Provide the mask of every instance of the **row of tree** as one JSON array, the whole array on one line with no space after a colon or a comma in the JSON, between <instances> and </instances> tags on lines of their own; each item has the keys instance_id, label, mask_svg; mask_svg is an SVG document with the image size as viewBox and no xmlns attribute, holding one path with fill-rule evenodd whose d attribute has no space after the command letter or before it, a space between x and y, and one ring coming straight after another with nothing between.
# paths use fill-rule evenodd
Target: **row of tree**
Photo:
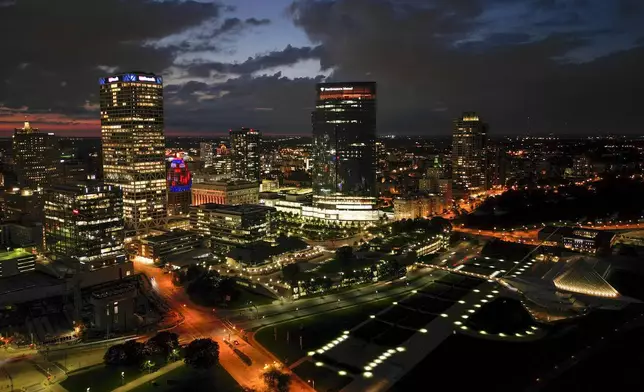
<instances>
[{"instance_id":1,"label":"row of tree","mask_svg":"<svg viewBox=\"0 0 644 392\"><path fill-rule=\"evenodd\" d=\"M165 331L157 334L145 342L140 342L136 340L129 340L124 343L111 346L104 355L104 363L109 366L118 366L135 367L150 366L155 363L151 359L162 359L167 363L178 359L183 355L186 364L196 369L206 369L210 368L218 363L219 355L219 347L218 343L210 339L198 339L194 340L184 348L180 347L178 334Z\"/></svg>"},{"instance_id":2,"label":"row of tree","mask_svg":"<svg viewBox=\"0 0 644 392\"><path fill-rule=\"evenodd\" d=\"M168 362L179 359L182 355L186 365L196 370L208 370L219 364L219 344L210 338L196 339L183 348L179 344L179 336L175 333L164 331L157 334L145 342L131 340L110 347L104 355L104 361L107 366L144 367L153 367L154 363L151 358L164 357ZM288 392L291 382L291 376L272 366L261 375L269 392Z\"/></svg>"},{"instance_id":3,"label":"row of tree","mask_svg":"<svg viewBox=\"0 0 644 392\"><path fill-rule=\"evenodd\" d=\"M213 270L209 270L199 265L191 265L186 269L175 273L174 280L177 285L182 285L186 286L186 291L194 301L207 306L219 305L225 302L234 301L240 294L240 290L237 285L234 278L223 276Z\"/></svg>"}]
</instances>

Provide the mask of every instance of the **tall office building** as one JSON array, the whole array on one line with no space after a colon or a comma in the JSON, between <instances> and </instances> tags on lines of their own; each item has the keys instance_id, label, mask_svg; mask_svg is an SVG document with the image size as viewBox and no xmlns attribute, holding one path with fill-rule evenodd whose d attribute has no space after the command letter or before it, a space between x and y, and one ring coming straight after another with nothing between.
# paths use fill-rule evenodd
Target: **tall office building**
<instances>
[{"instance_id":1,"label":"tall office building","mask_svg":"<svg viewBox=\"0 0 644 392\"><path fill-rule=\"evenodd\" d=\"M99 79L104 183L121 187L123 191L123 207L126 229L139 235L151 228L160 227L167 223L167 206L165 152L162 78L153 74L136 72L117 75Z\"/></svg>"},{"instance_id":2,"label":"tall office building","mask_svg":"<svg viewBox=\"0 0 644 392\"><path fill-rule=\"evenodd\" d=\"M242 128L239 130L230 130L230 141L232 153L233 174L237 178L256 182L260 182L260 153L261 133L257 130L246 128Z\"/></svg>"},{"instance_id":3,"label":"tall office building","mask_svg":"<svg viewBox=\"0 0 644 392\"><path fill-rule=\"evenodd\" d=\"M313 177L314 205L339 210L341 206L354 205L348 209L354 210L367 209L375 204L376 190L376 153L375 149L376 135L376 82L354 82L352 83L325 83L317 85L317 97L316 108L312 115L313 135Z\"/></svg>"},{"instance_id":4,"label":"tall office building","mask_svg":"<svg viewBox=\"0 0 644 392\"><path fill-rule=\"evenodd\" d=\"M14 165L19 187L26 187L36 190L49 185L56 174L57 141L53 133L42 133L36 128L32 128L28 122L24 122L24 127L15 129L12 142L13 146L13 151Z\"/></svg>"},{"instance_id":5,"label":"tall office building","mask_svg":"<svg viewBox=\"0 0 644 392\"><path fill-rule=\"evenodd\" d=\"M106 263L125 262L124 246L123 193L119 187L111 185L105 185L99 182L78 182L70 185L57 185L47 189L45 193L44 212L45 217L44 222L45 248L57 259L71 259L97 267L102 266Z\"/></svg>"},{"instance_id":6,"label":"tall office building","mask_svg":"<svg viewBox=\"0 0 644 392\"><path fill-rule=\"evenodd\" d=\"M191 196L192 176L185 161L182 158L178 157L171 161L168 170L167 180L168 194L168 211L170 216L182 215L186 215L189 213L189 209L191 202Z\"/></svg>"},{"instance_id":7,"label":"tall office building","mask_svg":"<svg viewBox=\"0 0 644 392\"><path fill-rule=\"evenodd\" d=\"M461 198L484 191L486 188L486 154L487 134L488 126L480 120L477 114L473 112L465 112L462 116L454 121L453 137L452 142L452 190L454 199Z\"/></svg>"},{"instance_id":8,"label":"tall office building","mask_svg":"<svg viewBox=\"0 0 644 392\"><path fill-rule=\"evenodd\" d=\"M213 155L214 157L213 148L213 143L211 142L201 142L200 145L200 157L201 159L204 163L204 167L208 167L212 165Z\"/></svg>"}]
</instances>

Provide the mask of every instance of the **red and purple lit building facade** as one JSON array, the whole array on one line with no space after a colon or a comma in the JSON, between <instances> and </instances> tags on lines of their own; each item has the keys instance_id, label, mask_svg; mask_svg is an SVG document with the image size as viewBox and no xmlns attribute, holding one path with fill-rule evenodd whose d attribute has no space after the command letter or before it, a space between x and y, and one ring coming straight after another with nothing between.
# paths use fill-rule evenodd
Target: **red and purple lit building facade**
<instances>
[{"instance_id":1,"label":"red and purple lit building facade","mask_svg":"<svg viewBox=\"0 0 644 392\"><path fill-rule=\"evenodd\" d=\"M183 159L177 157L171 161L168 169L167 176L168 202L168 210L170 215L179 215L188 214L191 200L191 195L192 177L186 163Z\"/></svg>"}]
</instances>

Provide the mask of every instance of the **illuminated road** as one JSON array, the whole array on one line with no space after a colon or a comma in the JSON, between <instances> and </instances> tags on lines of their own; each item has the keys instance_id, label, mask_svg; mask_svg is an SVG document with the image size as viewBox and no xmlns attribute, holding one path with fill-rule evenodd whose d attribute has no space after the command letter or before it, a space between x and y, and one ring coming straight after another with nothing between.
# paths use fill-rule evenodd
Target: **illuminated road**
<instances>
[{"instance_id":1,"label":"illuminated road","mask_svg":"<svg viewBox=\"0 0 644 392\"><path fill-rule=\"evenodd\" d=\"M154 279L154 287L172 308L182 313L185 319L180 325L171 330L183 337L182 343L186 343L190 340L197 338L209 337L219 342L220 352L220 362L229 374L243 387L261 390L265 387L261 377L264 366L273 362L272 358L261 351L244 342L241 338L237 339L241 344L237 348L252 359L252 364L248 366L233 352L223 340L230 333L211 308L206 308L193 304L183 289L174 286L170 274L164 274L162 269L153 266L135 263L135 270L141 272ZM290 391L311 391L312 389L298 378L294 376ZM234 333L230 338L235 340Z\"/></svg>"},{"instance_id":2,"label":"illuminated road","mask_svg":"<svg viewBox=\"0 0 644 392\"><path fill-rule=\"evenodd\" d=\"M496 238L509 242L514 242L532 245L538 245L542 242L538 240L538 232L544 226L539 226L535 229L511 230L483 230L463 227L455 226L452 231L485 237ZM601 224L581 225L576 227L598 230L631 230L644 229L644 223L624 223L622 224Z\"/></svg>"},{"instance_id":3,"label":"illuminated road","mask_svg":"<svg viewBox=\"0 0 644 392\"><path fill-rule=\"evenodd\" d=\"M452 231L474 235L501 239L508 242L514 242L535 245L537 245L541 242L537 240L539 229L525 230L516 230L512 231L508 230L484 230L461 227L454 227Z\"/></svg>"}]
</instances>

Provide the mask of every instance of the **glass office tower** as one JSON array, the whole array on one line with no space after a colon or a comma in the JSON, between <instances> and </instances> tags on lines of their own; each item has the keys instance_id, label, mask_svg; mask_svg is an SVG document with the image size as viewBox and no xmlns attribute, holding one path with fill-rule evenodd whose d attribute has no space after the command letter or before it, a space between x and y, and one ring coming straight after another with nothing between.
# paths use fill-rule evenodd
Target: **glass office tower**
<instances>
[{"instance_id":1,"label":"glass office tower","mask_svg":"<svg viewBox=\"0 0 644 392\"><path fill-rule=\"evenodd\" d=\"M232 152L232 159L233 173L235 178L255 182L260 182L260 152L261 134L258 130L246 128L242 128L238 130L230 130L230 144Z\"/></svg>"},{"instance_id":2,"label":"glass office tower","mask_svg":"<svg viewBox=\"0 0 644 392\"><path fill-rule=\"evenodd\" d=\"M454 121L452 145L452 189L454 199L466 197L486 190L486 150L488 126L480 120L479 116L473 112L465 112L462 116Z\"/></svg>"},{"instance_id":3,"label":"glass office tower","mask_svg":"<svg viewBox=\"0 0 644 392\"><path fill-rule=\"evenodd\" d=\"M70 185L59 185L48 188L44 194L44 226L45 246L55 259L68 258L85 263L102 265L107 260L113 261L124 261L124 239L123 198L122 191L118 187L97 182L80 182Z\"/></svg>"},{"instance_id":4,"label":"glass office tower","mask_svg":"<svg viewBox=\"0 0 644 392\"><path fill-rule=\"evenodd\" d=\"M376 161L375 153L376 131L376 82L350 82L348 83L324 83L316 85L317 95L316 107L312 115L313 137L313 180L314 202L317 206L323 206L334 209L338 204L346 206L350 204L362 205L358 210L375 204L376 190Z\"/></svg>"},{"instance_id":5,"label":"glass office tower","mask_svg":"<svg viewBox=\"0 0 644 392\"><path fill-rule=\"evenodd\" d=\"M58 157L58 150L56 136L52 133L42 133L36 128L32 128L28 122L25 122L23 128L15 128L12 141L14 165L19 187L27 187L33 190L39 189L51 184L56 175L56 160Z\"/></svg>"},{"instance_id":6,"label":"glass office tower","mask_svg":"<svg viewBox=\"0 0 644 392\"><path fill-rule=\"evenodd\" d=\"M117 75L100 79L100 101L104 183L119 186L123 191L123 207L126 229L132 234L141 234L152 228L160 227L167 223L167 208L165 150L162 77L149 73L134 72Z\"/></svg>"}]
</instances>

